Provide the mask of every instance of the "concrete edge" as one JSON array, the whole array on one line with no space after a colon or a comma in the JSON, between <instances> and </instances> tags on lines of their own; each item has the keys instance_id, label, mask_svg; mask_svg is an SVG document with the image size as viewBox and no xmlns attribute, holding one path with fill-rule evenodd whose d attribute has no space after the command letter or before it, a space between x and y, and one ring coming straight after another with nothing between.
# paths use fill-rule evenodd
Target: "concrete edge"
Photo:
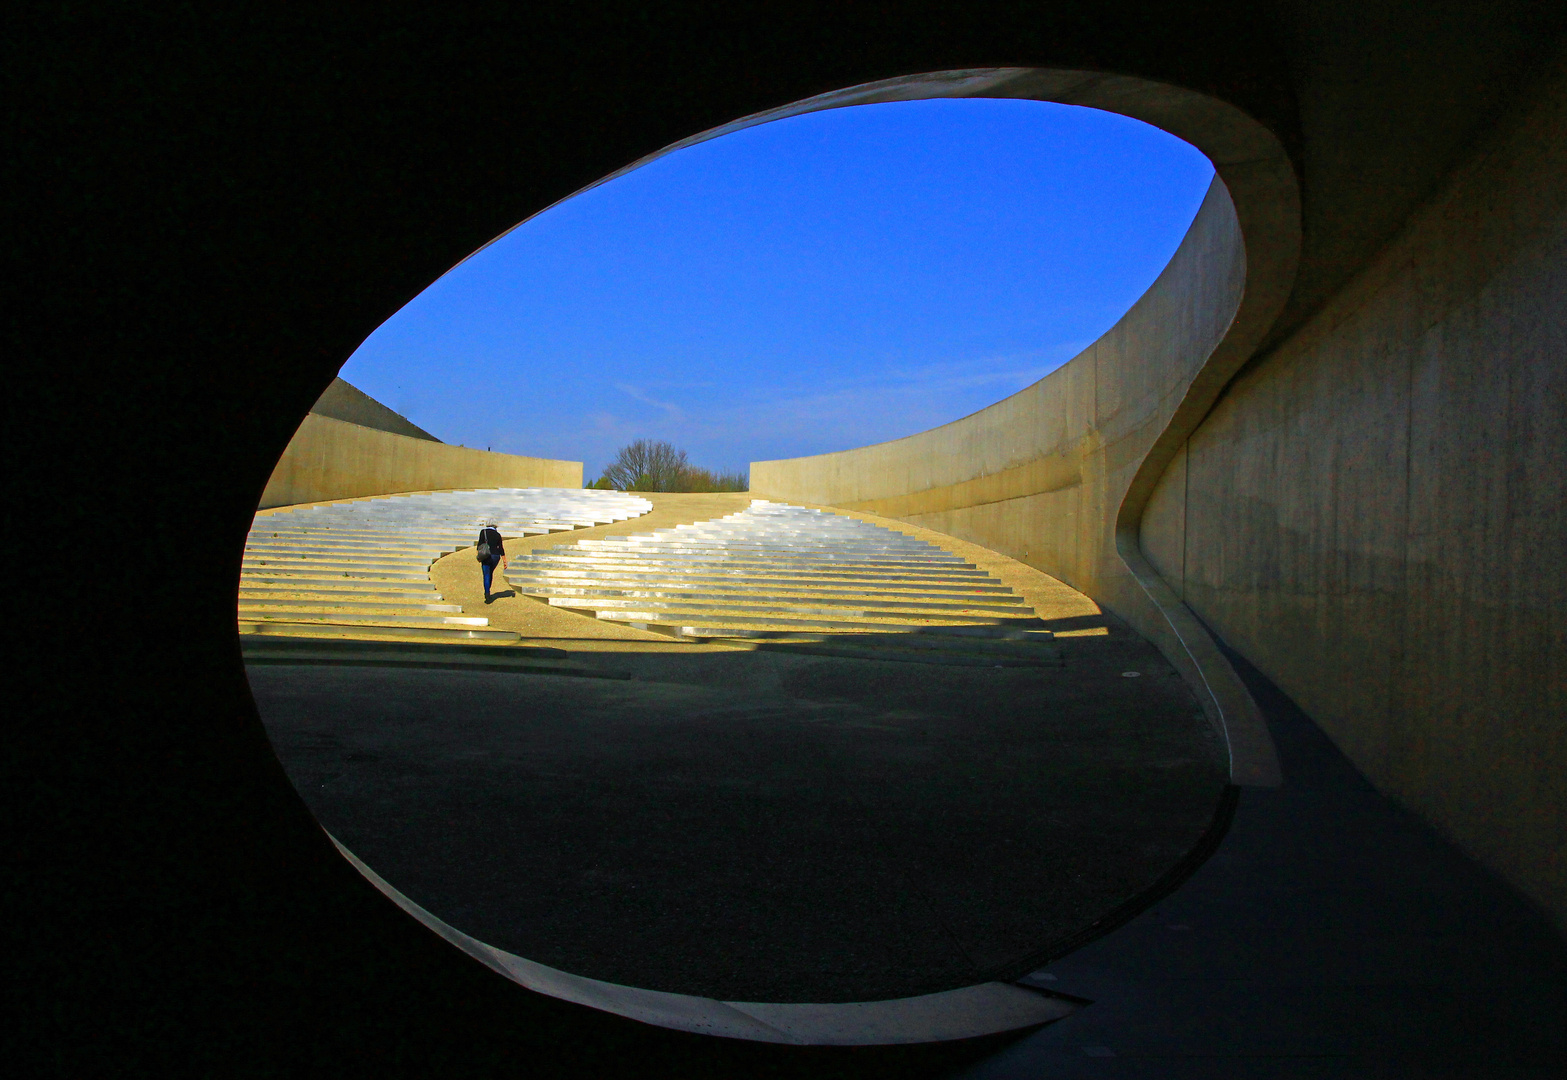
<instances>
[{"instance_id":1,"label":"concrete edge","mask_svg":"<svg viewBox=\"0 0 1567 1080\"><path fill-rule=\"evenodd\" d=\"M765 1003L725 1002L709 998L623 986L560 971L488 945L450 926L400 893L327 832L334 846L359 873L404 911L466 954L529 990L652 1025L691 1033L770 1043L825 1046L903 1045L966 1039L1040 1026L1066 1017L1082 1007L1081 1002L1013 984L994 982L909 998L847 1003Z\"/></svg>"},{"instance_id":2,"label":"concrete edge","mask_svg":"<svg viewBox=\"0 0 1567 1080\"><path fill-rule=\"evenodd\" d=\"M1181 651L1172 656L1164 634L1149 637L1185 678L1214 727L1226 743L1231 784L1241 787L1275 788L1282 785L1282 773L1277 751L1258 705L1203 625L1144 556L1133 532L1117 530L1116 546L1129 571L1163 618Z\"/></svg>"},{"instance_id":3,"label":"concrete edge","mask_svg":"<svg viewBox=\"0 0 1567 1080\"><path fill-rule=\"evenodd\" d=\"M492 480L484 486L557 487L582 491L582 462L542 458L464 447L340 419L312 410L303 417L271 473L257 506L267 509L300 504L303 496L314 501L343 500L429 488L478 475Z\"/></svg>"},{"instance_id":4,"label":"concrete edge","mask_svg":"<svg viewBox=\"0 0 1567 1080\"><path fill-rule=\"evenodd\" d=\"M472 493L505 490L493 485L481 485L438 488L414 489L302 502L266 507L258 506L253 516L253 521L266 516L281 515L295 510L401 498L412 496L461 493ZM552 488L548 485L531 485L544 490L556 490L572 492L591 490L587 488L558 487ZM636 492L616 492L622 494L638 495ZM648 511L644 511L641 516L645 516ZM623 520L636 520L636 517Z\"/></svg>"},{"instance_id":5,"label":"concrete edge","mask_svg":"<svg viewBox=\"0 0 1567 1080\"><path fill-rule=\"evenodd\" d=\"M241 618L236 621L241 640L246 636L282 635L286 637L359 638L378 640L385 639L435 640L447 641L456 640L515 642L520 640L520 634L514 631L456 626L442 627L404 627L364 624L275 620L259 621Z\"/></svg>"}]
</instances>

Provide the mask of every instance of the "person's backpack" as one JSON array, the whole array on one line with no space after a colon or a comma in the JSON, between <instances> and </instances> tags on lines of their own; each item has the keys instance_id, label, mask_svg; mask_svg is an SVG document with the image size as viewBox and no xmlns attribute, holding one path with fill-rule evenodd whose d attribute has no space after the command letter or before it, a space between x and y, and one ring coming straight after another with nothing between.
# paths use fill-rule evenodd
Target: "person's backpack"
<instances>
[{"instance_id":1,"label":"person's backpack","mask_svg":"<svg viewBox=\"0 0 1567 1080\"><path fill-rule=\"evenodd\" d=\"M488 528L481 530L478 544L476 548L476 557L479 562L487 562L491 557L491 547L487 539L488 533L491 531Z\"/></svg>"}]
</instances>

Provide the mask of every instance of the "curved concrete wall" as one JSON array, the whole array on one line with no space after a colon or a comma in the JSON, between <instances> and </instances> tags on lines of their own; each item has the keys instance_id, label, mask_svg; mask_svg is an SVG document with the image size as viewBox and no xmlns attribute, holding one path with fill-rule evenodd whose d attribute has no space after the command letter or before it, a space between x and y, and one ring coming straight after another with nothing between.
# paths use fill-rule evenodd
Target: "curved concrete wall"
<instances>
[{"instance_id":1,"label":"curved concrete wall","mask_svg":"<svg viewBox=\"0 0 1567 1080\"><path fill-rule=\"evenodd\" d=\"M1160 483L1143 522L1142 545L1173 587L1210 625L1296 699L1368 775L1537 899L1567 927L1567 784L1567 476L1567 118L1567 76L1539 88L1367 269L1307 325L1234 383Z\"/></svg>"},{"instance_id":2,"label":"curved concrete wall","mask_svg":"<svg viewBox=\"0 0 1567 1080\"><path fill-rule=\"evenodd\" d=\"M583 463L496 453L457 447L427 439L392 433L312 413L301 424L268 481L258 508L403 492L482 487L582 487Z\"/></svg>"},{"instance_id":3,"label":"curved concrete wall","mask_svg":"<svg viewBox=\"0 0 1567 1080\"><path fill-rule=\"evenodd\" d=\"M1214 366L1209 356L1250 283L1235 214L1217 182L1181 248L1154 286L1103 339L1043 381L971 417L898 441L817 457L751 464L756 494L872 511L976 541L1059 577L1125 617L1177 660L1183 612L1200 616L1300 702L1367 773L1542 903L1567 927L1567 813L1561 776L1567 768L1567 584L1559 553L1567 548L1562 460L1567 450L1567 335L1567 78L1541 86L1361 277L1223 392L1174 404ZM1169 418L1197 406L1186 429Z\"/></svg>"},{"instance_id":4,"label":"curved concrete wall","mask_svg":"<svg viewBox=\"0 0 1567 1080\"><path fill-rule=\"evenodd\" d=\"M1051 574L1103 603L1152 639L1185 676L1230 744L1232 776L1238 783L1275 783L1274 754L1253 705L1201 628L1151 570L1140 577L1118 549L1118 528L1153 458L1224 345L1238 333L1258 333L1239 325L1247 290L1247 241L1225 184L1216 177L1185 239L1157 281L1112 329L1076 358L1032 386L968 418L904 439L829 455L751 463L752 490L759 496L834 505L896 518L985 545Z\"/></svg>"},{"instance_id":5,"label":"curved concrete wall","mask_svg":"<svg viewBox=\"0 0 1567 1080\"><path fill-rule=\"evenodd\" d=\"M760 496L813 501L905 520L980 543L1025 561L1120 609L1138 606L1138 590L1114 551L1115 516L1131 479L1184 387L1221 340L1239 304L1244 283L1245 257L1234 210L1221 182L1215 181L1180 249L1152 287L1110 331L1073 360L1026 389L967 418L903 439L833 454L751 464L753 491Z\"/></svg>"}]
</instances>

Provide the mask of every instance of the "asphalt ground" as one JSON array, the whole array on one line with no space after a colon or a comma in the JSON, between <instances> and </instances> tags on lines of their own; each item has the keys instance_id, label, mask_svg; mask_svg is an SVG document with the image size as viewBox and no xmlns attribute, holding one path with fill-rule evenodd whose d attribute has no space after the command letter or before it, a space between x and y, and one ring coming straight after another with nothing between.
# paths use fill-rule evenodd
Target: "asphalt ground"
<instances>
[{"instance_id":1,"label":"asphalt ground","mask_svg":"<svg viewBox=\"0 0 1567 1080\"><path fill-rule=\"evenodd\" d=\"M322 825L389 882L438 917L489 944L560 969L621 984L742 1001L856 1001L915 995L1025 974L1158 885L1211 835L1227 801L1221 745L1182 681L1153 648L1108 616L1061 618L1060 662L1037 667L964 667L689 646L558 642L600 677L341 665L253 665L250 680L279 759Z\"/></svg>"}]
</instances>

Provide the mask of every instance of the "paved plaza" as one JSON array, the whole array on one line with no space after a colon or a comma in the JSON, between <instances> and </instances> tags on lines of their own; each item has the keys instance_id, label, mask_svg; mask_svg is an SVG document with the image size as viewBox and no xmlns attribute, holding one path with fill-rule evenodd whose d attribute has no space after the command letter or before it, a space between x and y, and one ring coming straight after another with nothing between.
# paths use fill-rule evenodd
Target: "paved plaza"
<instances>
[{"instance_id":1,"label":"paved plaza","mask_svg":"<svg viewBox=\"0 0 1567 1080\"><path fill-rule=\"evenodd\" d=\"M658 510L557 538L536 526L513 541L507 591L484 607L466 550L404 571L508 641L356 641L374 617L333 628L337 641L270 635L246 639L252 685L280 759L322 824L378 874L438 918L492 946L549 966L612 983L734 1001L862 1001L915 996L1018 977L1171 878L1224 822L1227 789L1223 746L1180 678L1149 644L1058 581L967 544L854 516L745 498L653 495ZM384 588L382 580L357 576L342 588Z\"/></svg>"},{"instance_id":2,"label":"paved plaza","mask_svg":"<svg viewBox=\"0 0 1567 1080\"><path fill-rule=\"evenodd\" d=\"M897 648L907 634L865 635L882 658L819 654L793 642L755 649L629 642L616 649L557 648L559 673L484 671L347 662L251 665L250 679L276 752L318 821L349 850L425 910L486 944L567 972L618 984L733 1001L863 1001L905 997L1019 977L1166 878L1222 821L1227 789L1222 748L1182 681L1147 644L1113 625L1106 635L1064 639L1050 659L984 652L984 643L949 652Z\"/></svg>"}]
</instances>

